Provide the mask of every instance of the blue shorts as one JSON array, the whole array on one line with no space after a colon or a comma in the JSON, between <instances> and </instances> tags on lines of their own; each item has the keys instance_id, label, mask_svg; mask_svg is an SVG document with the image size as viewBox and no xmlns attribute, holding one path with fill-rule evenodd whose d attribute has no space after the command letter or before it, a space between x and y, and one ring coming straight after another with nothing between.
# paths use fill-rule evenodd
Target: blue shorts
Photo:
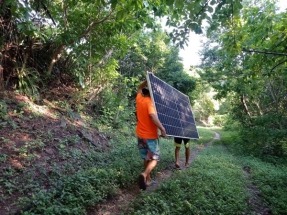
<instances>
[{"instance_id":1,"label":"blue shorts","mask_svg":"<svg viewBox=\"0 0 287 215\"><path fill-rule=\"evenodd\" d=\"M138 146L141 158L147 160L159 160L160 156L160 153L158 141L157 139L146 139L138 138Z\"/></svg>"}]
</instances>

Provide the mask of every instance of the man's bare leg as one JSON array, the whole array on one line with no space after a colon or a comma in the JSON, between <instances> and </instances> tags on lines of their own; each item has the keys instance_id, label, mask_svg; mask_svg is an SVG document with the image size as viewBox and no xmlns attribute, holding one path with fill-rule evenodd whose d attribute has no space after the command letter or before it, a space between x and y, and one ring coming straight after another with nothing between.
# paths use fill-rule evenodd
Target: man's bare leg
<instances>
[{"instance_id":1,"label":"man's bare leg","mask_svg":"<svg viewBox=\"0 0 287 215\"><path fill-rule=\"evenodd\" d=\"M176 168L180 168L179 161L179 157L180 147L175 147L175 164Z\"/></svg>"},{"instance_id":2,"label":"man's bare leg","mask_svg":"<svg viewBox=\"0 0 287 215\"><path fill-rule=\"evenodd\" d=\"M142 172L142 175L146 178L144 179L148 179L148 176L150 179L150 175L151 171L155 168L157 164L157 160L149 160L148 162L147 160L146 166L144 172Z\"/></svg>"},{"instance_id":3,"label":"man's bare leg","mask_svg":"<svg viewBox=\"0 0 287 215\"><path fill-rule=\"evenodd\" d=\"M147 185L147 180L151 180L150 177L151 171L155 168L157 164L157 160L150 160L144 163L146 167L145 168L144 172L141 173L139 177L139 185L141 189L145 190Z\"/></svg>"},{"instance_id":4,"label":"man's bare leg","mask_svg":"<svg viewBox=\"0 0 287 215\"><path fill-rule=\"evenodd\" d=\"M145 171L148 166L148 162L149 164L150 160L144 160L144 167ZM147 175L146 178L145 176L146 180L147 185L151 180L151 174Z\"/></svg>"}]
</instances>

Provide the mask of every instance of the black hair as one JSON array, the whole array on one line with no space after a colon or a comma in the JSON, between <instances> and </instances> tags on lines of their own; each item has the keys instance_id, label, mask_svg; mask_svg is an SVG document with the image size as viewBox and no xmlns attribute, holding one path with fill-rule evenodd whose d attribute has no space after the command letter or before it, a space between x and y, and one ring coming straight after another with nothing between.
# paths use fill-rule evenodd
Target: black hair
<instances>
[{"instance_id":1,"label":"black hair","mask_svg":"<svg viewBox=\"0 0 287 215\"><path fill-rule=\"evenodd\" d=\"M142 88L142 94L145 95L150 95L149 89L146 87L144 88Z\"/></svg>"}]
</instances>

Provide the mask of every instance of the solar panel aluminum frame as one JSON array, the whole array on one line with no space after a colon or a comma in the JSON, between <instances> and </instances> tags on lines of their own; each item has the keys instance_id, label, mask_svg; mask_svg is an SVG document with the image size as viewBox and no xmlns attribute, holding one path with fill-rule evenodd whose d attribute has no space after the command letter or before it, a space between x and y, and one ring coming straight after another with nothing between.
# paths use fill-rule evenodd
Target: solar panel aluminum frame
<instances>
[{"instance_id":1,"label":"solar panel aluminum frame","mask_svg":"<svg viewBox=\"0 0 287 215\"><path fill-rule=\"evenodd\" d=\"M199 139L198 131L196 125L193 113L191 108L190 101L189 97L173 87L157 77L152 73L151 72L147 72L146 78L148 86L150 93L151 98L155 108L158 116L161 122L166 129L167 133L167 136L184 138L193 139ZM193 124L192 128L193 128L192 135L186 135L186 131L184 131L185 128L183 127L182 122L184 122L179 119L181 117L179 116L177 121L179 121L181 125L180 126L182 127L175 127L178 129L182 129L181 132L179 132L176 134L173 132L168 131L171 129L167 129L166 126L172 126L169 124L165 124L165 120L162 120L159 112L158 112L160 108L159 108L157 103L155 102L155 98L154 93L155 95L155 89L154 89L150 79L150 76L152 76L157 79L172 90L174 91L185 98L186 99L186 103L188 103L190 113L189 117L193 120L193 123L191 122L189 122L189 124ZM178 111L178 115L180 113L182 116L182 113ZM176 106L179 106L183 104L180 104ZM175 102L176 103L177 102L173 101L171 102Z\"/></svg>"}]
</instances>

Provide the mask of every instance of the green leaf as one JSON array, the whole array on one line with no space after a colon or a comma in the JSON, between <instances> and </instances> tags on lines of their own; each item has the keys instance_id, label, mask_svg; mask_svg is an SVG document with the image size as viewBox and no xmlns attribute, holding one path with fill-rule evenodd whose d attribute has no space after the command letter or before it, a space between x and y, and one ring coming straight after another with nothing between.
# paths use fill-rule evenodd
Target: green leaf
<instances>
[{"instance_id":1,"label":"green leaf","mask_svg":"<svg viewBox=\"0 0 287 215\"><path fill-rule=\"evenodd\" d=\"M210 5L215 5L216 4L216 0L212 0L210 3Z\"/></svg>"},{"instance_id":2,"label":"green leaf","mask_svg":"<svg viewBox=\"0 0 287 215\"><path fill-rule=\"evenodd\" d=\"M116 0L111 0L111 8L114 10L116 8L118 1Z\"/></svg>"},{"instance_id":3,"label":"green leaf","mask_svg":"<svg viewBox=\"0 0 287 215\"><path fill-rule=\"evenodd\" d=\"M208 12L213 13L213 7L209 6L208 5L207 10Z\"/></svg>"},{"instance_id":4,"label":"green leaf","mask_svg":"<svg viewBox=\"0 0 287 215\"><path fill-rule=\"evenodd\" d=\"M166 4L169 6L173 6L174 2L174 0L166 0Z\"/></svg>"}]
</instances>

